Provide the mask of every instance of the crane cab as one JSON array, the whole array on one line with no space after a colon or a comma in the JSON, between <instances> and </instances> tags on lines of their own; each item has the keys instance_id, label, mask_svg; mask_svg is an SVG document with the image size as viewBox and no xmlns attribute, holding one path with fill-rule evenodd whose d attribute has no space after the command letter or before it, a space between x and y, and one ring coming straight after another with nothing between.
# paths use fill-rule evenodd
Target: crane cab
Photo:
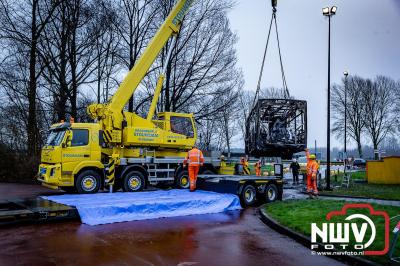
<instances>
[{"instance_id":1,"label":"crane cab","mask_svg":"<svg viewBox=\"0 0 400 266\"><path fill-rule=\"evenodd\" d=\"M161 121L163 124L163 129L168 131L172 133L182 135L186 137L186 139L190 139L195 138L196 130L194 121L193 114L178 113L170 112L163 112L158 114L157 119L152 121L158 126Z\"/></svg>"},{"instance_id":2,"label":"crane cab","mask_svg":"<svg viewBox=\"0 0 400 266\"><path fill-rule=\"evenodd\" d=\"M158 114L157 119L152 121L157 127L161 127L166 133L164 139L164 144L168 146L172 146L176 147L184 145L188 148L192 147L196 141L197 137L197 132L194 119L193 114L178 113L172 112L163 112Z\"/></svg>"},{"instance_id":3,"label":"crane cab","mask_svg":"<svg viewBox=\"0 0 400 266\"><path fill-rule=\"evenodd\" d=\"M172 112L162 112L157 115L156 119L149 121L135 114L134 113L131 119L131 123L128 123L128 127L124 129L123 144L127 146L149 146L163 148L178 148L183 150L192 148L195 143L197 138L197 131L195 125L193 114L178 113Z\"/></svg>"}]
</instances>

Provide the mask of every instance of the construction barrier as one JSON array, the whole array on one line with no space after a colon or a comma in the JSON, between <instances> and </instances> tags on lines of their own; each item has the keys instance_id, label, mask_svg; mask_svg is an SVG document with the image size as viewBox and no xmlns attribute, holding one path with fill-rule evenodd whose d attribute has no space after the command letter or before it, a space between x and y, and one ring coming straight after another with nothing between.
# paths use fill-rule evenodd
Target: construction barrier
<instances>
[{"instance_id":1,"label":"construction barrier","mask_svg":"<svg viewBox=\"0 0 400 266\"><path fill-rule=\"evenodd\" d=\"M386 157L381 160L377 161L367 161L367 170L366 172L368 183L375 184L400 184L400 156L392 156L390 157Z\"/></svg>"}]
</instances>

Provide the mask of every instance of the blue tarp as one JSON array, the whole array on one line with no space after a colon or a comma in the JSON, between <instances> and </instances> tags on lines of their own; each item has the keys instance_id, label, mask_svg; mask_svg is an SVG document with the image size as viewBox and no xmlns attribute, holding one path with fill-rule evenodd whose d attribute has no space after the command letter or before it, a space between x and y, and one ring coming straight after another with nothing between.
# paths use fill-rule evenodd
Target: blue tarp
<instances>
[{"instance_id":1,"label":"blue tarp","mask_svg":"<svg viewBox=\"0 0 400 266\"><path fill-rule=\"evenodd\" d=\"M235 195L229 194L223 194L206 191L189 192L188 190L162 190L147 192L125 193L121 192L117 193L107 193L87 194L77 195L73 194L67 195L43 196L43 198L59 203L76 207L83 223L90 225L95 225L119 222L160 218L201 214L216 213L233 210L241 209L239 198Z\"/></svg>"}]
</instances>

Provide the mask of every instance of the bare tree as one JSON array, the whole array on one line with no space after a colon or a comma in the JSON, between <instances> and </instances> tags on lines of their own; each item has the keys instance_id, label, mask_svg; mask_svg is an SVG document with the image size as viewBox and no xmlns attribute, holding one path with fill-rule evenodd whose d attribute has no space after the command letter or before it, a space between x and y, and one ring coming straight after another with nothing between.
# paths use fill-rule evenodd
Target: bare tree
<instances>
[{"instance_id":1,"label":"bare tree","mask_svg":"<svg viewBox=\"0 0 400 266\"><path fill-rule=\"evenodd\" d=\"M396 85L394 97L395 101L395 105L394 114L395 121L397 125L397 130L400 134L400 80L399 80Z\"/></svg>"},{"instance_id":2,"label":"bare tree","mask_svg":"<svg viewBox=\"0 0 400 266\"><path fill-rule=\"evenodd\" d=\"M152 38L159 25L155 26L156 16L163 5L157 4L156 5L155 0L118 0L115 5L116 14L117 16L114 23L116 34L120 39L119 50L118 56L121 64L123 66L128 70L132 69L141 54L151 38ZM133 112L133 97L131 97L128 106L128 111Z\"/></svg>"},{"instance_id":3,"label":"bare tree","mask_svg":"<svg viewBox=\"0 0 400 266\"><path fill-rule=\"evenodd\" d=\"M365 126L373 145L374 150L378 149L379 145L388 134L394 131L395 127L394 120L392 116L394 105L393 97L396 86L394 80L384 76L377 76L374 81L367 80L366 85L363 91L363 98L365 117ZM378 159L378 154L375 154L375 159Z\"/></svg>"},{"instance_id":4,"label":"bare tree","mask_svg":"<svg viewBox=\"0 0 400 266\"><path fill-rule=\"evenodd\" d=\"M207 118L209 119L205 119L198 123L199 126L197 130L198 131L199 139L199 144L201 149L207 151L211 151L217 149L218 146L220 146L220 137L221 137L219 125L220 125L220 121L216 119L212 118Z\"/></svg>"},{"instance_id":5,"label":"bare tree","mask_svg":"<svg viewBox=\"0 0 400 266\"><path fill-rule=\"evenodd\" d=\"M400 146L399 139L397 138L393 135L389 135L382 141L381 146L381 147L384 151L385 156L396 155L396 156L400 155Z\"/></svg>"},{"instance_id":6,"label":"bare tree","mask_svg":"<svg viewBox=\"0 0 400 266\"><path fill-rule=\"evenodd\" d=\"M230 157L231 149L231 145L232 145L231 141L234 136L237 135L237 130L240 126L236 119L240 119L240 105L238 102L240 96L240 92L243 82L239 76L237 79L232 79L232 81L238 82L230 84L231 87L225 89L226 92L224 96L219 99L222 101L226 101L231 104L219 104L222 105L226 105L227 107L223 109L217 120L220 121L220 126L217 128L220 128L223 137L224 145L223 150L227 149L228 157ZM234 90L235 86L239 88L239 90L235 89Z\"/></svg>"},{"instance_id":7,"label":"bare tree","mask_svg":"<svg viewBox=\"0 0 400 266\"><path fill-rule=\"evenodd\" d=\"M91 101L106 102L123 77L124 72L132 68L148 43L171 10L176 0L119 0L115 2L103 0L80 0L62 1L38 0L13 2L9 0L0 0L0 42L2 49L0 56L0 96L3 103L0 107L0 141L8 146L21 150L28 149L31 154L37 154L43 141L43 137L51 124L70 115L81 121L89 121L85 108ZM233 0L206 0L196 2L195 6L185 18L172 53L172 59L166 63L166 55L172 43L168 42L136 92L134 104L130 103L129 108L135 107L138 113L145 114L154 95L154 89L162 69L168 64L165 82L157 110L194 113L199 132L203 133L208 148L231 149L232 139L237 131L238 98L244 81L241 72L236 66L236 52L234 48L237 38L230 28L227 13L232 5Z\"/></svg>"},{"instance_id":8,"label":"bare tree","mask_svg":"<svg viewBox=\"0 0 400 266\"><path fill-rule=\"evenodd\" d=\"M362 143L362 137L365 130L365 113L363 99L363 91L367 84L366 80L357 76L353 76L348 78L346 85L344 78L341 85L334 85L332 89L332 98L331 103L334 122L332 130L338 139L344 140L344 129L345 125L344 121L345 99L345 88L347 91L347 135L356 142L359 157L363 158Z\"/></svg>"},{"instance_id":9,"label":"bare tree","mask_svg":"<svg viewBox=\"0 0 400 266\"><path fill-rule=\"evenodd\" d=\"M180 111L193 112L199 120L213 114L209 112L205 112L205 106L209 106L216 98L224 96L225 92L226 83L229 82L233 75L240 75L235 67L236 63L236 53L234 49L234 45L236 41L236 36L231 32L226 14L230 6L230 1L222 1L209 0L205 1L198 1L185 18L171 58L170 65L167 69L165 85L163 89L161 100L161 109L167 111ZM161 70L161 66L165 66L165 55L169 47L166 47L154 69L145 82L147 88L154 88ZM217 106L212 112L218 112L227 106ZM222 101L227 104L230 102Z\"/></svg>"},{"instance_id":10,"label":"bare tree","mask_svg":"<svg viewBox=\"0 0 400 266\"><path fill-rule=\"evenodd\" d=\"M94 2L96 13L94 14L94 18L91 22L91 32L97 32L94 44L95 48L94 50L96 59L91 66L95 69L95 83L97 98L97 103L107 102L109 98L111 88L117 87L118 83L116 79L117 74L121 69L118 63L119 59L119 48L121 39L119 34L116 33L117 29L116 25L118 17L118 11L112 2L104 0L98 0Z\"/></svg>"},{"instance_id":11,"label":"bare tree","mask_svg":"<svg viewBox=\"0 0 400 266\"><path fill-rule=\"evenodd\" d=\"M240 96L240 91L242 79L240 78L235 80L241 84L234 83L230 84L231 88L223 88L225 94L223 97L217 98L210 105L205 107L204 113L210 114L201 119L196 119L200 136L200 140L201 144L205 150L210 150L215 149L223 151L226 150L229 158L231 153L232 143L232 138L238 134L238 130L240 126L239 122L241 117L241 111L239 102ZM220 108L221 106L225 106L224 108ZM236 89L237 86L240 90Z\"/></svg>"},{"instance_id":12,"label":"bare tree","mask_svg":"<svg viewBox=\"0 0 400 266\"><path fill-rule=\"evenodd\" d=\"M0 106L0 143L7 145L8 147L12 147L16 150L26 150L26 143L24 138L26 135L25 127L21 127L21 121L26 121L26 117L25 112L21 112L19 105L18 105L12 103L8 103Z\"/></svg>"},{"instance_id":13,"label":"bare tree","mask_svg":"<svg viewBox=\"0 0 400 266\"><path fill-rule=\"evenodd\" d=\"M158 111L187 112L194 113L197 124L207 147L230 146L230 141L232 137L231 130L216 132L213 128L208 128L211 124L210 119L217 120L221 128L231 128L235 121L226 115L233 106L237 106L238 93L242 85L242 74L236 67L236 52L233 48L237 37L231 32L226 13L232 5L230 0L219 1L208 0L197 2L185 18L174 47L171 48L172 41L168 42L152 68L148 73L140 88L135 95L136 112L143 115L147 112L149 104L153 97L155 87L162 70L166 65L165 81L157 108ZM162 8L158 13L157 20L158 24L162 23L172 8L175 1L169 0L157 1ZM167 52L173 48L170 61L166 62ZM212 131L213 137L208 137Z\"/></svg>"},{"instance_id":14,"label":"bare tree","mask_svg":"<svg viewBox=\"0 0 400 266\"><path fill-rule=\"evenodd\" d=\"M37 155L39 150L39 135L37 121L37 86L39 77L41 74L42 69L38 69L38 44L42 41L43 31L51 19L56 8L59 4L59 1L34 0L18 2L6 0L0 0L0 6L1 10L0 19L1 36L7 40L7 44L11 51L25 54L27 58L18 58L27 62L11 60L12 63L17 63L27 67L29 71L22 79L26 79L27 94L25 96L27 99L27 123L26 127L27 135L27 146L28 154L33 155Z\"/></svg>"},{"instance_id":15,"label":"bare tree","mask_svg":"<svg viewBox=\"0 0 400 266\"><path fill-rule=\"evenodd\" d=\"M45 36L44 41L41 45L41 54L40 54L42 63L46 68L43 74L44 78L47 82L46 87L51 92L54 104L53 106L57 121L64 120L66 117L67 105L69 90L68 83L69 85L68 74L70 70L68 63L68 44L71 33L69 15L73 11L67 2L62 2L56 11L55 18L46 29L44 32Z\"/></svg>"},{"instance_id":16,"label":"bare tree","mask_svg":"<svg viewBox=\"0 0 400 266\"><path fill-rule=\"evenodd\" d=\"M259 93L259 98L262 99L283 99L287 96L286 95L285 89L281 88L272 87L268 87L268 88L261 89ZM291 99L292 99L292 97L288 97Z\"/></svg>"},{"instance_id":17,"label":"bare tree","mask_svg":"<svg viewBox=\"0 0 400 266\"><path fill-rule=\"evenodd\" d=\"M79 0L75 0L67 2L63 1L56 9L53 19L44 32L45 36L45 40L42 45L40 54L42 62L46 67L43 76L47 82L46 87L52 94L55 112L58 120L65 119L67 113L76 118L77 112L77 104L79 91L79 87L92 83L94 79L93 74L97 72L93 65L98 59L93 51L96 47L96 43L99 34L103 34L99 27L93 27L92 22L95 18L95 14L94 4L89 1Z\"/></svg>"},{"instance_id":18,"label":"bare tree","mask_svg":"<svg viewBox=\"0 0 400 266\"><path fill-rule=\"evenodd\" d=\"M255 92L254 92L246 90L242 91L239 98L239 102L240 110L238 113L238 117L237 122L241 130L241 132L243 139L245 138L246 134L246 120L251 112L251 108L253 108L253 101L255 93Z\"/></svg>"}]
</instances>

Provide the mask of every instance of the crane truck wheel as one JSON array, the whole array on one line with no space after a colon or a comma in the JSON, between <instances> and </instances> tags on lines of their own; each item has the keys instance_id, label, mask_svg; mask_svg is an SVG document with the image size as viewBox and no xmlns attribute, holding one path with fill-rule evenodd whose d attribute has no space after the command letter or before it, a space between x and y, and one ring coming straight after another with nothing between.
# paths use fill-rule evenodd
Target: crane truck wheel
<instances>
[{"instance_id":1,"label":"crane truck wheel","mask_svg":"<svg viewBox=\"0 0 400 266\"><path fill-rule=\"evenodd\" d=\"M265 199L267 203L273 202L277 200L278 194L278 189L276 185L274 184L268 184L265 190Z\"/></svg>"},{"instance_id":2,"label":"crane truck wheel","mask_svg":"<svg viewBox=\"0 0 400 266\"><path fill-rule=\"evenodd\" d=\"M257 193L256 189L253 185L249 184L247 185L245 185L240 196L241 205L244 207L246 207L251 206L255 204L257 200Z\"/></svg>"},{"instance_id":3,"label":"crane truck wheel","mask_svg":"<svg viewBox=\"0 0 400 266\"><path fill-rule=\"evenodd\" d=\"M175 184L176 182L176 187L182 189L188 189L190 185L189 179L189 175L187 170L182 170L177 174Z\"/></svg>"},{"instance_id":4,"label":"crane truck wheel","mask_svg":"<svg viewBox=\"0 0 400 266\"><path fill-rule=\"evenodd\" d=\"M142 173L138 171L129 171L123 178L123 183L122 187L124 192L135 192L143 190L145 186L145 179Z\"/></svg>"},{"instance_id":5,"label":"crane truck wheel","mask_svg":"<svg viewBox=\"0 0 400 266\"><path fill-rule=\"evenodd\" d=\"M86 170L82 172L77 176L75 187L76 185L76 189L79 194L88 194L97 193L100 187L101 179L100 175L95 171L91 170Z\"/></svg>"}]
</instances>

